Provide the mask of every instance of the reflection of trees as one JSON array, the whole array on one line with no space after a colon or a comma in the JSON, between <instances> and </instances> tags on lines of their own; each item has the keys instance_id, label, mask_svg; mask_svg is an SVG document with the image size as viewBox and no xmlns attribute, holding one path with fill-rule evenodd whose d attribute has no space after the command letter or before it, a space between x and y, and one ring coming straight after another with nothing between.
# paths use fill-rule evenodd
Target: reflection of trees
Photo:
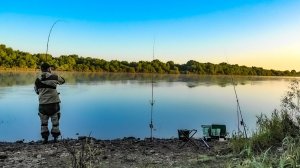
<instances>
[{"instance_id":1,"label":"reflection of trees","mask_svg":"<svg viewBox=\"0 0 300 168\"><path fill-rule=\"evenodd\" d=\"M112 83L127 83L146 84L151 83L152 74L144 74L110 73L104 73L66 72L58 72L59 75L63 76L66 80L68 84L76 84L80 83L91 84L106 82L108 81ZM216 85L224 87L231 85L231 79L229 76L205 75L194 75L176 74L172 75L166 74L154 74L154 80L159 83L160 82L185 82L187 86L191 88L203 85L205 86ZM38 72L2 72L0 75L0 87L3 87L19 85L33 85L34 81L38 74ZM290 80L294 78L270 77L261 77L239 76L234 77L235 84L240 85L244 85L258 83L265 80Z\"/></svg>"},{"instance_id":2,"label":"reflection of trees","mask_svg":"<svg viewBox=\"0 0 300 168\"><path fill-rule=\"evenodd\" d=\"M206 86L217 85L221 87L225 87L229 85L232 85L231 77L229 76L215 76L217 75L198 76L196 75L192 77L188 75L188 77L184 77L184 81L186 82L188 87L191 88L199 86ZM295 78L290 77L264 77L254 76L256 77L250 76L235 76L234 79L234 84L237 85L244 85L251 84L249 85L258 84L262 81L271 80L277 81L280 80L285 80L289 81Z\"/></svg>"},{"instance_id":3,"label":"reflection of trees","mask_svg":"<svg viewBox=\"0 0 300 168\"><path fill-rule=\"evenodd\" d=\"M24 85L33 84L35 80L36 74L38 73L34 72L24 72L20 73L10 72L1 72L0 75L0 87L14 86L17 85Z\"/></svg>"}]
</instances>

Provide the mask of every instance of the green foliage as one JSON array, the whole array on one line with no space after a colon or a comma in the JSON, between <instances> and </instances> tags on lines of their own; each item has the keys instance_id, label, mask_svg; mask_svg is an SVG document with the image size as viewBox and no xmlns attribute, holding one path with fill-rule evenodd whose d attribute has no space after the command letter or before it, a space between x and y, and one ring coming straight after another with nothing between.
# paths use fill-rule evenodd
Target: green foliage
<instances>
[{"instance_id":1,"label":"green foliage","mask_svg":"<svg viewBox=\"0 0 300 168\"><path fill-rule=\"evenodd\" d=\"M257 155L253 153L251 148L247 148L249 155L245 158L241 160L233 162L232 162L227 166L230 167L253 168L277 167L284 168L295 168L300 167L300 137L290 137L288 136L282 140L281 146L276 149L269 148L263 152L257 154Z\"/></svg>"},{"instance_id":2,"label":"green foliage","mask_svg":"<svg viewBox=\"0 0 300 168\"><path fill-rule=\"evenodd\" d=\"M290 83L289 89L286 93L281 102L281 110L274 110L270 117L262 114L257 117L257 122L258 130L254 134L252 138L252 143L255 150L260 150L268 148L272 146L278 146L278 144L281 144L284 138L289 136L292 137L296 137L300 135L300 124L299 119L300 113L298 105L296 102L298 102L300 97L299 93L300 93L298 81L295 80Z\"/></svg>"},{"instance_id":3,"label":"green foliage","mask_svg":"<svg viewBox=\"0 0 300 168\"><path fill-rule=\"evenodd\" d=\"M282 141L286 136L288 132L284 132L283 130L285 123L286 125L285 120L287 119L283 119L279 114L277 110L273 110L275 111L271 114L271 119L266 116L262 114L261 115L257 117L257 122L258 128L257 132L253 133L252 140L253 149L257 151L261 151L266 149L273 145L277 145L281 143Z\"/></svg>"},{"instance_id":4,"label":"green foliage","mask_svg":"<svg viewBox=\"0 0 300 168\"><path fill-rule=\"evenodd\" d=\"M259 168L274 167L275 164L276 166L276 160L272 157L270 153L270 149L267 150L259 155L253 155L251 151L251 148L247 148L248 152L251 155L248 155L248 157L241 161L235 162L236 163L231 163L230 167L248 168Z\"/></svg>"},{"instance_id":5,"label":"green foliage","mask_svg":"<svg viewBox=\"0 0 300 168\"><path fill-rule=\"evenodd\" d=\"M230 147L235 154L239 154L240 153L244 150L249 148L250 144L250 143L249 139L244 138L242 135L243 134L235 134L237 133L233 134L231 139L230 140Z\"/></svg>"},{"instance_id":6,"label":"green foliage","mask_svg":"<svg viewBox=\"0 0 300 168\"><path fill-rule=\"evenodd\" d=\"M252 134L252 138L250 140L250 145L255 152L260 152L267 149L271 147L275 147L280 145L285 137L296 137L300 135L300 113L299 108L297 104L300 98L300 94L299 85L298 81L294 80L291 83L288 90L282 99L281 104L281 109L279 110L275 109L272 113L270 117L265 116L267 115L262 114L259 116L257 116L257 130ZM233 136L232 143L232 148L236 151L240 151L242 146L250 146L247 143L243 144L244 142L241 137Z\"/></svg>"},{"instance_id":7,"label":"green foliage","mask_svg":"<svg viewBox=\"0 0 300 168\"><path fill-rule=\"evenodd\" d=\"M280 167L300 167L300 139L299 137L295 138L288 137L283 140L282 147L284 150L284 151L280 157L280 162L279 162Z\"/></svg>"},{"instance_id":8,"label":"green foliage","mask_svg":"<svg viewBox=\"0 0 300 168\"><path fill-rule=\"evenodd\" d=\"M131 62L114 60L108 61L101 59L86 57L87 58L80 57L77 55L62 55L59 57L52 57L51 55L41 54L32 54L15 50L4 45L0 45L0 68L26 68L34 69L39 67L42 62L49 62L56 70L65 71L99 72L116 72L139 73L157 73L161 74L165 73L170 74L190 74L213 75L244 75L267 76L300 76L300 72L296 72L295 70L289 71L285 71L267 70L262 68L256 67L248 67L244 66L232 65L225 63L216 64L208 63L200 63L196 61L192 60L189 61L185 64L175 64L172 60L165 63L158 60L148 61Z\"/></svg>"},{"instance_id":9,"label":"green foliage","mask_svg":"<svg viewBox=\"0 0 300 168\"><path fill-rule=\"evenodd\" d=\"M230 165L230 167L247 167L251 168L258 167L300 167L300 120L299 101L300 95L299 82L295 80L291 82L288 90L282 99L281 104L281 109L273 111L270 117L262 114L257 117L257 131L253 133L252 137L246 142L245 139L238 137L234 137L231 141L231 147L233 151L237 152L241 151L242 156L247 156L237 164Z\"/></svg>"}]
</instances>

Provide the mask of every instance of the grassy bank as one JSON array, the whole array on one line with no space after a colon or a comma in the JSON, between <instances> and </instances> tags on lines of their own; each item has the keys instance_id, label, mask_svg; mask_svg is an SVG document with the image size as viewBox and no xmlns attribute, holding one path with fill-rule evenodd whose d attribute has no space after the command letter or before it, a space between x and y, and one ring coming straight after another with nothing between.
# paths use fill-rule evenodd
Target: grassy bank
<instances>
[{"instance_id":1,"label":"grassy bank","mask_svg":"<svg viewBox=\"0 0 300 168\"><path fill-rule=\"evenodd\" d=\"M240 155L240 158L234 162L229 162L228 167L247 167L251 168L262 167L294 167L292 168L300 167L300 116L299 101L300 95L299 82L295 80L290 84L289 89L283 97L281 101L281 108L273 111L271 116L269 117L263 114L257 117L257 129L251 138L246 139L242 136L233 136L230 142L233 153Z\"/></svg>"}]
</instances>

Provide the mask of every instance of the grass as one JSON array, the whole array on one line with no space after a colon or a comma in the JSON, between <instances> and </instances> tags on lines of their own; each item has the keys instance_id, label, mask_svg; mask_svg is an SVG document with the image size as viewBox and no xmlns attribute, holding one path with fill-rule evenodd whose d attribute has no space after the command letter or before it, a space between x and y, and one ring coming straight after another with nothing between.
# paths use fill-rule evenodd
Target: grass
<instances>
[{"instance_id":1,"label":"grass","mask_svg":"<svg viewBox=\"0 0 300 168\"><path fill-rule=\"evenodd\" d=\"M235 154L239 155L237 161L230 161L226 167L260 168L271 167L290 168L288 167L295 168L300 167L300 110L297 103L300 96L299 82L295 80L290 83L289 89L283 97L281 101L281 110L274 110L270 118L262 114L257 117L257 131L253 133L253 137L246 139L241 136L234 135L230 142L231 148Z\"/></svg>"},{"instance_id":2,"label":"grass","mask_svg":"<svg viewBox=\"0 0 300 168\"><path fill-rule=\"evenodd\" d=\"M101 151L94 147L93 143L93 139L89 137L86 137L86 138L80 141L80 144L79 148L74 147L74 145L69 144L70 142L65 141L63 144L64 146L67 150L71 157L71 162L70 166L73 168L90 168L99 167L96 165L100 165L100 160L98 157L101 153Z\"/></svg>"}]
</instances>

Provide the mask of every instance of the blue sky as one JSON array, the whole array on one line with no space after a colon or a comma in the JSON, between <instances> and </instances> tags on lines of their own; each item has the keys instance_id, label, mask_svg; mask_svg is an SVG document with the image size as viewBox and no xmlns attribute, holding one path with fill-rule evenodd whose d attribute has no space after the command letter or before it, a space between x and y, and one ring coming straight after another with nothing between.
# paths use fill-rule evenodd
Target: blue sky
<instances>
[{"instance_id":1,"label":"blue sky","mask_svg":"<svg viewBox=\"0 0 300 168\"><path fill-rule=\"evenodd\" d=\"M117 59L130 61L147 60L152 60L152 45L154 36L156 40L155 49L155 57L162 61L172 60L178 63L184 63L191 60L216 63L225 62L227 57L230 63L251 66L259 66L276 69L293 69L300 70L300 12L300 1L294 0L233 0L229 1L223 0L187 0L183 1L175 0L154 0L150 1L134 0L120 1L122 0L98 1L84 0L62 1L55 0L49 1L31 0L23 1L12 0L1 2L0 11L0 42L15 49L35 53L44 53L46 49L47 36L51 25L58 19L63 20L54 27L49 45L49 53L55 56L66 54L76 54L86 57L96 57L111 60Z\"/></svg>"}]
</instances>

